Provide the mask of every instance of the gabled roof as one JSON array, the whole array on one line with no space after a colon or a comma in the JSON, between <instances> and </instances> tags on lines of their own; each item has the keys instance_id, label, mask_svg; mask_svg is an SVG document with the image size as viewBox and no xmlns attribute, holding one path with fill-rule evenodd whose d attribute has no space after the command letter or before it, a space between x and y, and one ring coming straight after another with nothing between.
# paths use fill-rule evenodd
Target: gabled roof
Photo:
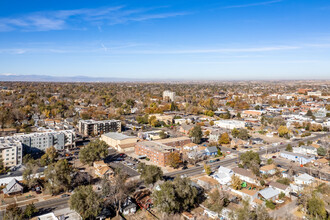
<instances>
[{"instance_id":1,"label":"gabled roof","mask_svg":"<svg viewBox=\"0 0 330 220\"><path fill-rule=\"evenodd\" d=\"M210 153L213 153L218 152L218 148L215 146L211 146L213 147L208 147L204 150Z\"/></svg>"},{"instance_id":2,"label":"gabled roof","mask_svg":"<svg viewBox=\"0 0 330 220\"><path fill-rule=\"evenodd\" d=\"M16 184L17 184L22 187L20 183L14 178L7 184L6 188L3 189L3 193L5 194L10 193L12 193L11 191ZM13 192L17 192L18 191L13 191Z\"/></svg>"},{"instance_id":3,"label":"gabled roof","mask_svg":"<svg viewBox=\"0 0 330 220\"><path fill-rule=\"evenodd\" d=\"M238 175L244 176L255 179L257 177L250 171L242 168L236 167L232 169L235 174L240 174Z\"/></svg>"},{"instance_id":4,"label":"gabled roof","mask_svg":"<svg viewBox=\"0 0 330 220\"><path fill-rule=\"evenodd\" d=\"M271 187L283 190L285 190L290 186L282 184L277 182L271 181L273 182L270 182L269 186L271 186Z\"/></svg>"},{"instance_id":5,"label":"gabled roof","mask_svg":"<svg viewBox=\"0 0 330 220\"><path fill-rule=\"evenodd\" d=\"M232 174L233 172L231 169L223 166L220 166L218 169L218 173L221 173Z\"/></svg>"},{"instance_id":6,"label":"gabled roof","mask_svg":"<svg viewBox=\"0 0 330 220\"><path fill-rule=\"evenodd\" d=\"M272 198L280 194L281 193L277 190L270 187L268 188L266 188L260 191L259 190L259 194L264 198L267 199L267 200Z\"/></svg>"},{"instance_id":7,"label":"gabled roof","mask_svg":"<svg viewBox=\"0 0 330 220\"><path fill-rule=\"evenodd\" d=\"M301 176L296 177L296 179L304 181L310 181L314 179L315 178L305 173L303 174L299 175Z\"/></svg>"},{"instance_id":8,"label":"gabled roof","mask_svg":"<svg viewBox=\"0 0 330 220\"><path fill-rule=\"evenodd\" d=\"M276 168L274 164L270 164L270 165L263 166L259 169L262 171L268 171L272 170Z\"/></svg>"}]
</instances>

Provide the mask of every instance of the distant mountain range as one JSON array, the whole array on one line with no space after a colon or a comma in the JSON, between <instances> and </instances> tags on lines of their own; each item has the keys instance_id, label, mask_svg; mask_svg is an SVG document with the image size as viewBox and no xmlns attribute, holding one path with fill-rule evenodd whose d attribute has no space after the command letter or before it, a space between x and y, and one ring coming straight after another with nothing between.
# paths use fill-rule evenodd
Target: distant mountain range
<instances>
[{"instance_id":1,"label":"distant mountain range","mask_svg":"<svg viewBox=\"0 0 330 220\"><path fill-rule=\"evenodd\" d=\"M126 78L106 77L97 77L77 76L59 76L39 75L27 75L7 74L0 74L0 81L19 81L40 82L126 82L141 81L145 81L147 80L140 79ZM147 81L151 81L153 80L149 80Z\"/></svg>"}]
</instances>

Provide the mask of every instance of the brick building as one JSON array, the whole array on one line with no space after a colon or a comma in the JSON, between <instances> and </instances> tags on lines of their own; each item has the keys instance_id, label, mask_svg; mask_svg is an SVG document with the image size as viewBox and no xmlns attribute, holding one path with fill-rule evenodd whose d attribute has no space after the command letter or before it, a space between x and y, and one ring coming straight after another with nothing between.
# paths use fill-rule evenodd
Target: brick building
<instances>
[{"instance_id":1,"label":"brick building","mask_svg":"<svg viewBox=\"0 0 330 220\"><path fill-rule=\"evenodd\" d=\"M166 166L168 161L168 157L170 153L175 151L178 150L174 147L168 146L164 144L152 141L147 141L143 142L138 142L135 146L135 152L136 154L141 156L145 156L151 160L154 164L161 166Z\"/></svg>"},{"instance_id":2,"label":"brick building","mask_svg":"<svg viewBox=\"0 0 330 220\"><path fill-rule=\"evenodd\" d=\"M185 145L193 142L191 140L189 137L182 136L182 137L173 138L169 138L165 139L157 140L157 142L168 146L181 148Z\"/></svg>"}]
</instances>

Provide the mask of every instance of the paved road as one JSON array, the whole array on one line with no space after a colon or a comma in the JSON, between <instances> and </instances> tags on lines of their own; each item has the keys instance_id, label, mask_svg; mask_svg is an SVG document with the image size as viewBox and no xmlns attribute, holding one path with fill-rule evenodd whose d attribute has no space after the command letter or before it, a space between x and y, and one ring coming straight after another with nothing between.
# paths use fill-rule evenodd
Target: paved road
<instances>
[{"instance_id":1,"label":"paved road","mask_svg":"<svg viewBox=\"0 0 330 220\"><path fill-rule=\"evenodd\" d=\"M62 209L68 207L68 202L70 197L65 197L67 198L58 198L49 200L36 203L35 202L35 206L39 209L39 214L43 214L51 212L55 211L53 210ZM4 218L3 217L3 212L5 211L1 211L0 214L0 219ZM23 206L19 206L24 210L26 206L24 205Z\"/></svg>"},{"instance_id":2,"label":"paved road","mask_svg":"<svg viewBox=\"0 0 330 220\"><path fill-rule=\"evenodd\" d=\"M300 140L288 142L286 144L275 146L269 145L263 146L266 148L257 152L261 155L268 153L276 152L282 150L286 148L289 143L293 146L298 144L298 143L302 141L304 142L317 140L317 139L330 135L330 133L329 132L322 134L318 134L314 136L305 138ZM199 166L201 167L197 167L189 168L185 170L180 170L172 172L165 174L165 177L170 177L172 178L178 175L184 175L191 176L195 175L200 174L203 172L204 166ZM220 161L209 164L213 169L219 166L228 166L232 165L236 162L239 161L239 155L243 154L245 152L237 152L238 156L234 158L229 159L225 159Z\"/></svg>"},{"instance_id":3,"label":"paved road","mask_svg":"<svg viewBox=\"0 0 330 220\"><path fill-rule=\"evenodd\" d=\"M184 170L180 170L172 172L165 174L166 177L174 177L178 175L184 175L191 176L199 174L203 172L204 168L203 166L199 166L197 167L189 168ZM227 166L232 164L238 161L237 157L234 157L236 158L226 159L208 164L209 165L210 165L212 169L213 169L219 166Z\"/></svg>"}]
</instances>

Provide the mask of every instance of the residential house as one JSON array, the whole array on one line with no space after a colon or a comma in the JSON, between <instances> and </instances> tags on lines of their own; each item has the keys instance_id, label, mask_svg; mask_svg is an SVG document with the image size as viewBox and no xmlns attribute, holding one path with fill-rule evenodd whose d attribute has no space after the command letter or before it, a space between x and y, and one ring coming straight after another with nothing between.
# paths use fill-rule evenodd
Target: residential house
<instances>
[{"instance_id":1,"label":"residential house","mask_svg":"<svg viewBox=\"0 0 330 220\"><path fill-rule=\"evenodd\" d=\"M199 185L205 189L206 190L210 190L218 187L219 186L219 182L212 178L207 176L203 176L199 178L198 177L197 184Z\"/></svg>"},{"instance_id":2,"label":"residential house","mask_svg":"<svg viewBox=\"0 0 330 220\"><path fill-rule=\"evenodd\" d=\"M193 128L193 125L182 124L179 129L179 132L183 133L187 135L189 135L190 130Z\"/></svg>"},{"instance_id":3,"label":"residential house","mask_svg":"<svg viewBox=\"0 0 330 220\"><path fill-rule=\"evenodd\" d=\"M198 147L198 145L194 143L187 143L189 144L185 144L183 147L183 150L188 151L196 150Z\"/></svg>"},{"instance_id":4,"label":"residential house","mask_svg":"<svg viewBox=\"0 0 330 220\"><path fill-rule=\"evenodd\" d=\"M302 145L304 146L297 147L293 147L293 153L297 153L306 155L308 154L317 155L317 148L313 147L314 146L310 146Z\"/></svg>"},{"instance_id":5,"label":"residential house","mask_svg":"<svg viewBox=\"0 0 330 220\"><path fill-rule=\"evenodd\" d=\"M216 146L211 146L213 147L207 147L205 150L204 154L208 156L213 156L217 155L218 149Z\"/></svg>"},{"instance_id":6,"label":"residential house","mask_svg":"<svg viewBox=\"0 0 330 220\"><path fill-rule=\"evenodd\" d=\"M253 172L242 168L236 167L231 170L233 171L235 176L237 176L243 181L245 181L252 184L256 184L257 185L258 183L256 175L253 174Z\"/></svg>"},{"instance_id":7,"label":"residential house","mask_svg":"<svg viewBox=\"0 0 330 220\"><path fill-rule=\"evenodd\" d=\"M233 138L231 141L230 146L233 147L247 146L248 144L248 142L247 141L236 138Z\"/></svg>"},{"instance_id":8,"label":"residential house","mask_svg":"<svg viewBox=\"0 0 330 220\"><path fill-rule=\"evenodd\" d=\"M266 188L262 190L260 190L258 194L260 199L269 200L275 201L278 197L280 193L280 191L271 187L267 187L269 188Z\"/></svg>"},{"instance_id":9,"label":"residential house","mask_svg":"<svg viewBox=\"0 0 330 220\"><path fill-rule=\"evenodd\" d=\"M121 212L125 215L134 214L136 212L137 206L132 200L129 196L123 203L121 206Z\"/></svg>"},{"instance_id":10,"label":"residential house","mask_svg":"<svg viewBox=\"0 0 330 220\"><path fill-rule=\"evenodd\" d=\"M230 184L232 175L234 174L232 170L226 167L220 166L217 171L217 172L212 175L212 177L216 180L222 185L226 185Z\"/></svg>"},{"instance_id":11,"label":"residential house","mask_svg":"<svg viewBox=\"0 0 330 220\"><path fill-rule=\"evenodd\" d=\"M287 197L288 196L291 190L291 187L288 185L283 184L273 181L269 183L269 186L279 191L284 193Z\"/></svg>"},{"instance_id":12,"label":"residential house","mask_svg":"<svg viewBox=\"0 0 330 220\"><path fill-rule=\"evenodd\" d=\"M114 171L103 161L96 161L95 163L94 161L93 167L94 165L94 170L96 175L101 178L109 178L113 176L114 175Z\"/></svg>"},{"instance_id":13,"label":"residential house","mask_svg":"<svg viewBox=\"0 0 330 220\"><path fill-rule=\"evenodd\" d=\"M240 191L243 199L248 199L250 201L254 201L254 199L256 199L258 195L258 191L256 190L251 190L244 188L241 190Z\"/></svg>"},{"instance_id":14,"label":"residential house","mask_svg":"<svg viewBox=\"0 0 330 220\"><path fill-rule=\"evenodd\" d=\"M6 187L2 190L5 195L10 195L19 194L23 193L23 187L15 178L10 182L9 183Z\"/></svg>"},{"instance_id":15,"label":"residential house","mask_svg":"<svg viewBox=\"0 0 330 220\"><path fill-rule=\"evenodd\" d=\"M191 151L187 153L187 157L190 159L196 159L201 158L205 155L204 152L206 151L202 150L193 150L195 151Z\"/></svg>"},{"instance_id":16,"label":"residential house","mask_svg":"<svg viewBox=\"0 0 330 220\"><path fill-rule=\"evenodd\" d=\"M314 177L311 176L305 173L302 174L298 176L295 176L294 179L295 184L300 185L309 185L313 183L314 181Z\"/></svg>"},{"instance_id":17,"label":"residential house","mask_svg":"<svg viewBox=\"0 0 330 220\"><path fill-rule=\"evenodd\" d=\"M218 143L219 140L222 134L222 132L218 131L213 131L209 134L209 139L207 140L211 143L216 142L214 143Z\"/></svg>"},{"instance_id":18,"label":"residential house","mask_svg":"<svg viewBox=\"0 0 330 220\"><path fill-rule=\"evenodd\" d=\"M274 175L276 172L276 166L273 164L269 164L271 165L267 165L260 167L260 173L263 174L270 175Z\"/></svg>"}]
</instances>

